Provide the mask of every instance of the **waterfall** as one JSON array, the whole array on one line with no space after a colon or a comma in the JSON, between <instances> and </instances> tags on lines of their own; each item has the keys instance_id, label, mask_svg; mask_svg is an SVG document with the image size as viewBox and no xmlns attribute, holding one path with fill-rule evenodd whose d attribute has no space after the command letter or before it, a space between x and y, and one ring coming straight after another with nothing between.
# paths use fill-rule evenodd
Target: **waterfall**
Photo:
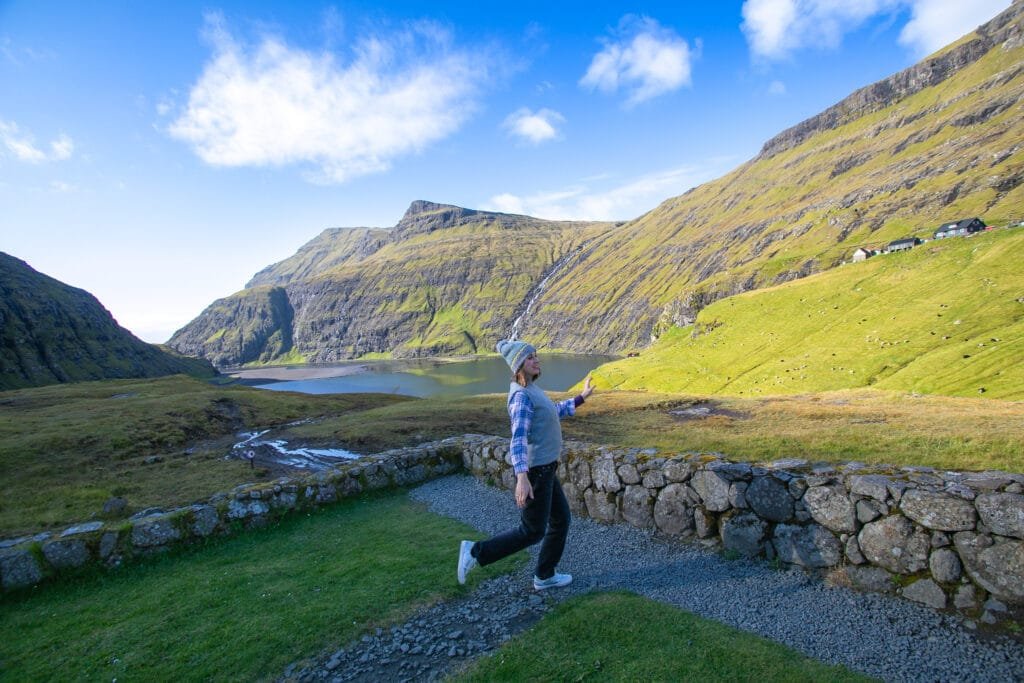
<instances>
[{"instance_id":1,"label":"waterfall","mask_svg":"<svg viewBox=\"0 0 1024 683\"><path fill-rule=\"evenodd\" d=\"M550 279L559 271L574 257L582 251L582 246L566 254L566 255L555 262L535 288L534 288L523 313L518 316L513 323L508 339L513 340L518 339L518 335L521 324L524 319L528 317L533 306L545 288Z\"/></svg>"}]
</instances>

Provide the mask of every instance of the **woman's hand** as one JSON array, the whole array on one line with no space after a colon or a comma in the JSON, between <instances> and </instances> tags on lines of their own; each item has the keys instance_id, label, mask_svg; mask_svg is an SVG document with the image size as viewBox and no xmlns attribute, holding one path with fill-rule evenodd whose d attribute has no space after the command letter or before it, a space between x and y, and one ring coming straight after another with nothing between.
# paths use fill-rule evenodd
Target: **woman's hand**
<instances>
[{"instance_id":1,"label":"woman's hand","mask_svg":"<svg viewBox=\"0 0 1024 683\"><path fill-rule=\"evenodd\" d=\"M533 490L526 472L517 474L517 480L515 490L515 497L516 503L519 508L524 508L528 499L533 499Z\"/></svg>"},{"instance_id":2,"label":"woman's hand","mask_svg":"<svg viewBox=\"0 0 1024 683\"><path fill-rule=\"evenodd\" d=\"M585 401L593 392L594 388L592 384L592 377L588 375L585 380L585 385L583 390L580 395Z\"/></svg>"}]
</instances>

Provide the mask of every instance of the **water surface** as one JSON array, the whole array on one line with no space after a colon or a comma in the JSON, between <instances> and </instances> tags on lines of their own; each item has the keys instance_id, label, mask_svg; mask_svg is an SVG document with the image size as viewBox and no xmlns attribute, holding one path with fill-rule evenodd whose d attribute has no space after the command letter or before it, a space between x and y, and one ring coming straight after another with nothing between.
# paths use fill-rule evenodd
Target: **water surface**
<instances>
[{"instance_id":1,"label":"water surface","mask_svg":"<svg viewBox=\"0 0 1024 683\"><path fill-rule=\"evenodd\" d=\"M350 362L335 365L293 366L263 371L279 381L253 384L259 388L315 394L350 393L386 393L419 397L442 396L461 396L507 392L510 380L509 368L500 356L487 356L461 359L412 359ZM565 391L583 379L592 370L601 364L615 360L615 356L572 354L540 354L542 370L538 385L547 391ZM260 371L253 368L236 374L252 383L259 376ZM321 376L291 380L284 379L290 370L298 376L313 374Z\"/></svg>"}]
</instances>

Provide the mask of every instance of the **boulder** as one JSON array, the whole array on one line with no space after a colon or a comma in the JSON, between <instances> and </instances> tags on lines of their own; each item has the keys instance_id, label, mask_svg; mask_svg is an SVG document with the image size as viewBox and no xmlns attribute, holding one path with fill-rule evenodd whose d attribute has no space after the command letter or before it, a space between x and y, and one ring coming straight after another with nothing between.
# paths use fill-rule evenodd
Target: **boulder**
<instances>
[{"instance_id":1,"label":"boulder","mask_svg":"<svg viewBox=\"0 0 1024 683\"><path fill-rule=\"evenodd\" d=\"M693 515L688 504L688 498L685 484L671 483L666 486L660 491L654 506L654 520L657 528L667 534L679 535L694 529Z\"/></svg>"},{"instance_id":2,"label":"boulder","mask_svg":"<svg viewBox=\"0 0 1024 683\"><path fill-rule=\"evenodd\" d=\"M950 549L946 548L939 548L932 552L929 559L929 569L934 579L943 583L952 583L958 581L962 574L962 565L956 553Z\"/></svg>"},{"instance_id":3,"label":"boulder","mask_svg":"<svg viewBox=\"0 0 1024 683\"><path fill-rule=\"evenodd\" d=\"M954 606L958 609L963 611L976 610L979 606L978 591L973 583L967 583L962 585L958 588L954 597Z\"/></svg>"},{"instance_id":4,"label":"boulder","mask_svg":"<svg viewBox=\"0 0 1024 683\"><path fill-rule=\"evenodd\" d=\"M709 512L720 512L729 509L729 491L730 483L728 479L716 472L704 470L693 474L690 481L692 487L700 497L703 505Z\"/></svg>"},{"instance_id":5,"label":"boulder","mask_svg":"<svg viewBox=\"0 0 1024 683\"><path fill-rule=\"evenodd\" d=\"M133 546L146 548L164 545L181 537L181 533L168 516L164 515L158 515L137 520L133 525L131 538ZM232 504L239 502L233 500ZM260 505L259 501L253 502Z\"/></svg>"},{"instance_id":6,"label":"boulder","mask_svg":"<svg viewBox=\"0 0 1024 683\"><path fill-rule=\"evenodd\" d=\"M860 550L858 541L856 536L851 535L846 541L845 550L846 557L849 562L855 565L865 564L866 560Z\"/></svg>"},{"instance_id":7,"label":"boulder","mask_svg":"<svg viewBox=\"0 0 1024 683\"><path fill-rule=\"evenodd\" d=\"M1024 495L1009 493L986 493L978 496L974 501L982 521L994 534L1024 539Z\"/></svg>"},{"instance_id":8,"label":"boulder","mask_svg":"<svg viewBox=\"0 0 1024 683\"><path fill-rule=\"evenodd\" d=\"M768 476L761 476L753 479L745 493L746 502L759 516L774 522L786 522L792 519L794 512L794 503L787 486L774 477Z\"/></svg>"},{"instance_id":9,"label":"boulder","mask_svg":"<svg viewBox=\"0 0 1024 683\"><path fill-rule=\"evenodd\" d=\"M193 522L191 528L193 534L199 537L206 537L213 533L217 526L219 521L216 509L208 505L196 505L191 508L193 516Z\"/></svg>"},{"instance_id":10,"label":"boulder","mask_svg":"<svg viewBox=\"0 0 1024 683\"><path fill-rule=\"evenodd\" d=\"M622 498L622 515L625 521L633 526L641 528L649 528L654 524L652 498L648 489L640 485L627 485Z\"/></svg>"},{"instance_id":11,"label":"boulder","mask_svg":"<svg viewBox=\"0 0 1024 683\"><path fill-rule=\"evenodd\" d=\"M749 506L746 500L746 491L749 486L747 482L734 482L730 485L729 494L729 501L731 506L738 509L747 509Z\"/></svg>"},{"instance_id":12,"label":"boulder","mask_svg":"<svg viewBox=\"0 0 1024 683\"><path fill-rule=\"evenodd\" d=\"M772 542L777 555L782 561L811 568L830 567L840 563L843 557L843 548L838 538L827 529L817 524L802 526L781 524L776 526Z\"/></svg>"},{"instance_id":13,"label":"boulder","mask_svg":"<svg viewBox=\"0 0 1024 683\"><path fill-rule=\"evenodd\" d=\"M640 481L640 476L635 465L630 464L626 464L618 467L617 472L619 478L622 483L627 485L638 484Z\"/></svg>"},{"instance_id":14,"label":"boulder","mask_svg":"<svg viewBox=\"0 0 1024 683\"><path fill-rule=\"evenodd\" d=\"M857 519L861 524L866 524L876 520L887 512L885 504L869 499L858 500L855 506Z\"/></svg>"},{"instance_id":15,"label":"boulder","mask_svg":"<svg viewBox=\"0 0 1024 683\"><path fill-rule=\"evenodd\" d=\"M693 464L680 460L669 462L664 469L664 475L669 482L679 483L688 481L692 475L694 470Z\"/></svg>"},{"instance_id":16,"label":"boulder","mask_svg":"<svg viewBox=\"0 0 1024 683\"><path fill-rule=\"evenodd\" d=\"M852 585L859 589L883 593L893 593L895 589L891 574L881 567L863 566L848 566L845 571Z\"/></svg>"},{"instance_id":17,"label":"boulder","mask_svg":"<svg viewBox=\"0 0 1024 683\"><path fill-rule=\"evenodd\" d=\"M905 515L928 529L943 531L965 531L974 529L977 518L975 507L967 500L946 494L916 489L906 491L902 498L900 508Z\"/></svg>"},{"instance_id":18,"label":"boulder","mask_svg":"<svg viewBox=\"0 0 1024 683\"><path fill-rule=\"evenodd\" d=\"M0 551L0 580L4 590L9 590L31 586L41 581L44 575L39 563L33 553L28 548L16 548Z\"/></svg>"},{"instance_id":19,"label":"boulder","mask_svg":"<svg viewBox=\"0 0 1024 683\"><path fill-rule=\"evenodd\" d=\"M704 539L714 536L716 532L715 516L711 513L699 507L693 509L694 523L695 530L698 537Z\"/></svg>"},{"instance_id":20,"label":"boulder","mask_svg":"<svg viewBox=\"0 0 1024 683\"><path fill-rule=\"evenodd\" d=\"M616 521L618 516L617 497L614 493L598 492L591 488L584 491L584 500L588 516L598 521L608 522L612 522Z\"/></svg>"},{"instance_id":21,"label":"boulder","mask_svg":"<svg viewBox=\"0 0 1024 683\"><path fill-rule=\"evenodd\" d=\"M90 554L86 543L80 539L65 540L61 539L56 539L43 544L42 551L45 558L56 570L81 567L90 560Z\"/></svg>"},{"instance_id":22,"label":"boulder","mask_svg":"<svg viewBox=\"0 0 1024 683\"><path fill-rule=\"evenodd\" d=\"M849 489L851 494L870 498L884 504L889 496L889 486L893 480L889 477L882 475L852 475L849 479Z\"/></svg>"},{"instance_id":23,"label":"boulder","mask_svg":"<svg viewBox=\"0 0 1024 683\"><path fill-rule=\"evenodd\" d=\"M618 476L614 460L609 456L604 456L593 462L592 469L593 485L598 491L612 493L618 492L622 488L622 484Z\"/></svg>"},{"instance_id":24,"label":"boulder","mask_svg":"<svg viewBox=\"0 0 1024 683\"><path fill-rule=\"evenodd\" d=\"M923 531L918 529L907 519L899 515L893 515L864 526L858 536L858 542L861 552L870 562L893 572L905 574L913 574L925 568L927 564L930 541L929 536Z\"/></svg>"},{"instance_id":25,"label":"boulder","mask_svg":"<svg viewBox=\"0 0 1024 683\"><path fill-rule=\"evenodd\" d=\"M923 604L936 609L942 609L946 607L947 599L945 594L939 585L930 579L921 579L905 587L902 592L903 597Z\"/></svg>"},{"instance_id":26,"label":"boulder","mask_svg":"<svg viewBox=\"0 0 1024 683\"><path fill-rule=\"evenodd\" d=\"M816 522L835 532L854 532L856 528L856 517L855 508L842 486L816 486L808 489L803 496L804 505Z\"/></svg>"},{"instance_id":27,"label":"boulder","mask_svg":"<svg viewBox=\"0 0 1024 683\"><path fill-rule=\"evenodd\" d=\"M658 489L664 486L666 482L663 473L659 470L653 469L644 473L642 477L642 484L645 488L652 489Z\"/></svg>"},{"instance_id":28,"label":"boulder","mask_svg":"<svg viewBox=\"0 0 1024 683\"><path fill-rule=\"evenodd\" d=\"M1014 604L1024 604L1024 541L1010 540L999 543L993 543L990 537L966 531L954 534L954 543L968 575L979 585L1001 600Z\"/></svg>"},{"instance_id":29,"label":"boulder","mask_svg":"<svg viewBox=\"0 0 1024 683\"><path fill-rule=\"evenodd\" d=\"M748 557L753 557L762 553L764 548L763 544L768 528L768 524L756 515L749 512L745 512L722 519L720 532L725 549L736 551Z\"/></svg>"}]
</instances>

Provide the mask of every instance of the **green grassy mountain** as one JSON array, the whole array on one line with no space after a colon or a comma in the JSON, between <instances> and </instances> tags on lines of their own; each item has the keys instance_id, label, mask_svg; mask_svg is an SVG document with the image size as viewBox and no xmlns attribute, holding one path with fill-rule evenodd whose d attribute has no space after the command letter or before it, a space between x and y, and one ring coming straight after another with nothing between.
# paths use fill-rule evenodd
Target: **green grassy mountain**
<instances>
[{"instance_id":1,"label":"green grassy mountain","mask_svg":"<svg viewBox=\"0 0 1024 683\"><path fill-rule=\"evenodd\" d=\"M928 242L909 251L882 255L788 283L719 300L703 309L692 326L672 329L639 357L624 359L601 367L595 374L605 387L703 394L746 396L793 394L863 387L930 394L1024 400L1024 273L1019 264L1024 251L1024 226Z\"/></svg>"},{"instance_id":2,"label":"green grassy mountain","mask_svg":"<svg viewBox=\"0 0 1024 683\"><path fill-rule=\"evenodd\" d=\"M333 229L324 232L288 259L262 270L243 291L215 302L173 337L168 344L184 353L202 356L221 366L258 362L330 362L376 353L391 353L397 356L455 354L491 351L496 340L508 334L534 289L555 264L574 255L595 235L614 228L612 224L546 221L525 216L491 213L420 201L414 202L400 222L391 229Z\"/></svg>"},{"instance_id":3,"label":"green grassy mountain","mask_svg":"<svg viewBox=\"0 0 1024 683\"><path fill-rule=\"evenodd\" d=\"M666 201L652 211L603 236L573 270L552 279L524 329L524 335L547 346L573 350L618 351L644 347L673 325L691 325L699 309L720 298L824 271L848 259L859 245L881 246L905 236L926 236L948 221L979 215L995 226L1024 218L1024 161L1019 150L1024 136L1024 2L1018 2L968 36L901 72L858 91L832 107L767 141L759 155L725 176Z\"/></svg>"},{"instance_id":4,"label":"green grassy mountain","mask_svg":"<svg viewBox=\"0 0 1024 683\"><path fill-rule=\"evenodd\" d=\"M757 156L723 177L668 200L641 217L624 224L561 223L415 201L399 224L389 230L337 229L326 231L289 258L258 273L244 290L216 302L170 340L173 348L226 365L256 362L327 362L376 353L406 356L485 352L522 317L518 333L547 349L618 352L643 348L677 327L691 325L701 310L719 299L828 271L849 259L858 246L882 246L898 238L930 235L941 223L978 215L994 226L1024 219L1024 169L1019 150L1024 134L1024 2L1018 1L992 21L914 66L861 90L767 142Z\"/></svg>"},{"instance_id":5,"label":"green grassy mountain","mask_svg":"<svg viewBox=\"0 0 1024 683\"><path fill-rule=\"evenodd\" d=\"M36 271L20 260L0 251L0 390L12 389L57 383L100 379L154 377L182 373L198 376L212 376L216 373L207 361L184 357L172 350L145 343L117 324L109 312L88 292L67 285Z\"/></svg>"}]
</instances>

